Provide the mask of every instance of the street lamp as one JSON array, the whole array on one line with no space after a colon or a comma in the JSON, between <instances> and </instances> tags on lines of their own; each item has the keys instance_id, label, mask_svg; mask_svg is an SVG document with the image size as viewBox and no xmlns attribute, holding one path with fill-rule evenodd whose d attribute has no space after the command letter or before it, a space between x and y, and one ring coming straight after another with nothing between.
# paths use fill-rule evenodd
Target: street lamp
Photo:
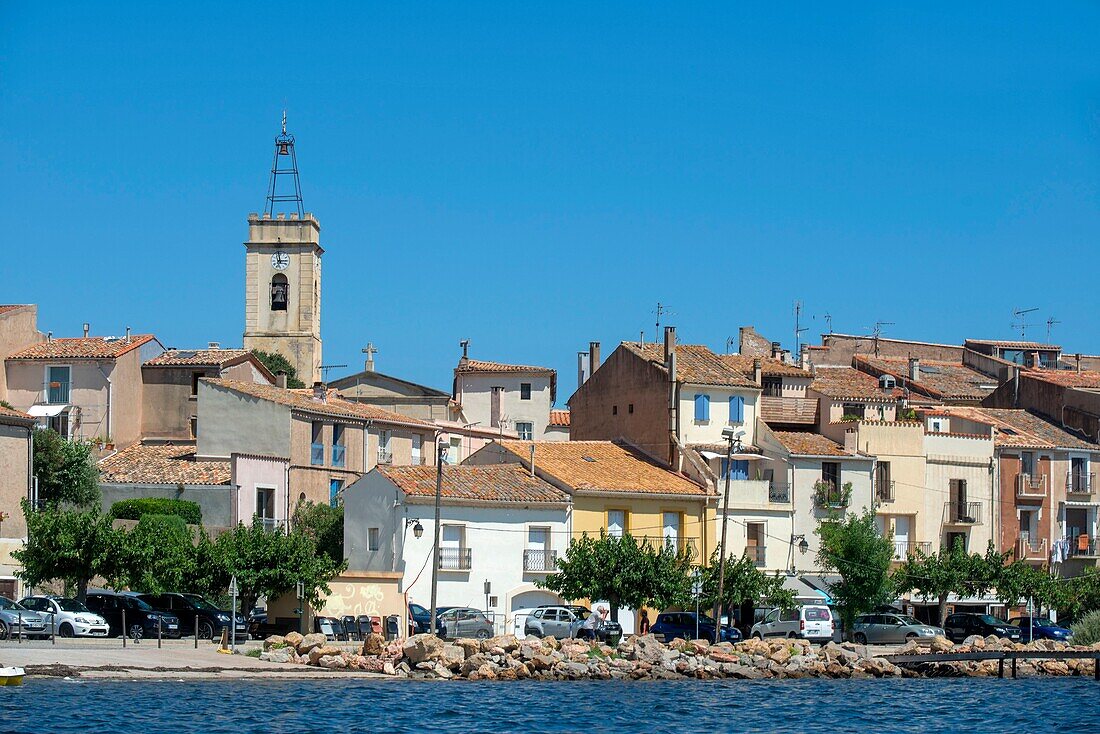
<instances>
[{"instance_id":1,"label":"street lamp","mask_svg":"<svg viewBox=\"0 0 1100 734\"><path fill-rule=\"evenodd\" d=\"M726 440L728 445L725 469L725 482L723 506L723 518L719 549L720 549L718 595L714 607L715 631L715 644L720 640L721 611L724 588L724 580L726 556L726 543L728 519L728 507L733 453L740 453L742 449L741 437L744 433L743 429L736 431L730 427L724 427L722 431L722 437Z\"/></svg>"},{"instance_id":2,"label":"street lamp","mask_svg":"<svg viewBox=\"0 0 1100 734\"><path fill-rule=\"evenodd\" d=\"M438 574L440 562L440 530L441 496L443 465L447 456L447 445L440 440L437 445L436 460L437 465L435 501L434 506L434 527L433 562L431 588L431 601L430 634L437 634L437 606ZM414 526L414 535L416 531Z\"/></svg>"},{"instance_id":3,"label":"street lamp","mask_svg":"<svg viewBox=\"0 0 1100 734\"><path fill-rule=\"evenodd\" d=\"M796 541L798 541L797 546L800 553L804 556L808 551L809 545L804 534L791 534L789 557L790 572L793 576L795 572L794 554L793 556Z\"/></svg>"},{"instance_id":4,"label":"street lamp","mask_svg":"<svg viewBox=\"0 0 1100 734\"><path fill-rule=\"evenodd\" d=\"M406 518L405 523L406 530L411 526L412 526L414 537L419 540L423 537L424 529L418 518Z\"/></svg>"}]
</instances>

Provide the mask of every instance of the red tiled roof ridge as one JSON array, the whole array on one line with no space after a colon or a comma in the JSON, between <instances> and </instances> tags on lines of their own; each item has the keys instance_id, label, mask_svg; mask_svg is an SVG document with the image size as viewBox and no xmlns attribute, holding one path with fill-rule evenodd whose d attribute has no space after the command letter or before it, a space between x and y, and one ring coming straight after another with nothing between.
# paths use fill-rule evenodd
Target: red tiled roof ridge
<instances>
[{"instance_id":1,"label":"red tiled roof ridge","mask_svg":"<svg viewBox=\"0 0 1100 734\"><path fill-rule=\"evenodd\" d=\"M8 356L7 359L23 360L54 359L115 359L155 339L154 334L136 334L129 337L65 337L53 338L47 341L38 342Z\"/></svg>"},{"instance_id":2,"label":"red tiled roof ridge","mask_svg":"<svg viewBox=\"0 0 1100 734\"><path fill-rule=\"evenodd\" d=\"M525 372L548 373L557 372L551 368L529 365L514 364L483 360L466 359L460 361L455 371L464 372Z\"/></svg>"}]
</instances>

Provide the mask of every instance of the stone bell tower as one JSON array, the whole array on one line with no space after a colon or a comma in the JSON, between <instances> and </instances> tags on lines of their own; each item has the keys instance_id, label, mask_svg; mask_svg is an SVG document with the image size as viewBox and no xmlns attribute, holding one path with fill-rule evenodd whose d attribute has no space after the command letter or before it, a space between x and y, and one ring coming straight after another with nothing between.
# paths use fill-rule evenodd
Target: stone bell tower
<instances>
[{"instance_id":1,"label":"stone bell tower","mask_svg":"<svg viewBox=\"0 0 1100 734\"><path fill-rule=\"evenodd\" d=\"M249 234L246 243L246 278L244 347L282 354L295 368L299 379L309 386L320 379L322 344L320 330L321 281L321 258L323 251L319 242L320 224L313 215L304 211L294 145L294 136L287 133L284 112L281 134L275 138L275 148L266 206L263 215L253 213L248 216ZM288 188L291 183L294 191L279 192Z\"/></svg>"}]
</instances>

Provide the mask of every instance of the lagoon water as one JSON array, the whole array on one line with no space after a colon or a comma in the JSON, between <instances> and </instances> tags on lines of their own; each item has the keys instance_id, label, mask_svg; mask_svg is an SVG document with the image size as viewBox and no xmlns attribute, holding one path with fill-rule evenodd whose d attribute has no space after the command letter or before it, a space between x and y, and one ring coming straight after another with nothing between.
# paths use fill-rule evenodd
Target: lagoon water
<instances>
[{"instance_id":1,"label":"lagoon water","mask_svg":"<svg viewBox=\"0 0 1100 734\"><path fill-rule=\"evenodd\" d=\"M278 681L74 681L55 679L29 679L22 688L0 688L0 732L109 732L113 734L196 731L231 734L282 732L548 732L616 733L621 732L799 732L876 731L885 733L945 731L976 732L1100 731L1100 685L1090 678L1020 679L954 679L745 681L444 683L358 680Z\"/></svg>"}]
</instances>

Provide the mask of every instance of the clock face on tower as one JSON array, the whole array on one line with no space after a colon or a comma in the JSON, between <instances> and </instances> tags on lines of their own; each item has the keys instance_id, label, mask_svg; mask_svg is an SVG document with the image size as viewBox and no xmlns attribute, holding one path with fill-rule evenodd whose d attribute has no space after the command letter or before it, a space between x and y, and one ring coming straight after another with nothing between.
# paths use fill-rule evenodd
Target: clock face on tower
<instances>
[{"instance_id":1,"label":"clock face on tower","mask_svg":"<svg viewBox=\"0 0 1100 734\"><path fill-rule=\"evenodd\" d=\"M289 264L289 255L281 250L272 254L271 259L272 267L277 270L283 270L287 268Z\"/></svg>"}]
</instances>

